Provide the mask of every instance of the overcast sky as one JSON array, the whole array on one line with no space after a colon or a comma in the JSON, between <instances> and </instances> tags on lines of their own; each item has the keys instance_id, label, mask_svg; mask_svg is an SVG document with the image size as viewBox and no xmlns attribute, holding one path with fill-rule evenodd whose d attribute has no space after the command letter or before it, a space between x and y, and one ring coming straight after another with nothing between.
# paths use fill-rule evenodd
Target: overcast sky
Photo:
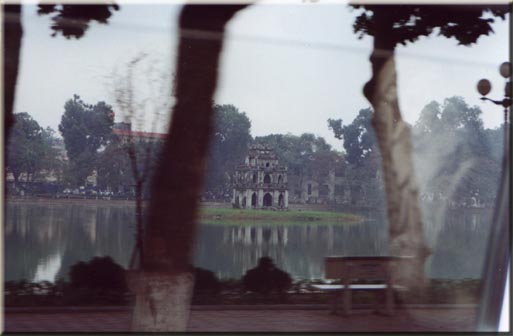
<instances>
[{"instance_id":1,"label":"overcast sky","mask_svg":"<svg viewBox=\"0 0 513 336\"><path fill-rule=\"evenodd\" d=\"M242 11L228 24L229 37L222 57L216 102L220 104L234 104L252 120L252 136L274 133L288 133L299 134L307 132L322 136L339 150L343 147L327 127L327 118L342 118L345 123L350 123L361 109L370 106L361 93L364 84L370 77L371 38L357 39L352 30L352 23L356 14L344 5L254 5ZM57 130L66 100L78 93L87 104L104 101L116 107L112 91L112 74L115 69L122 70L124 65L141 52L147 52L164 73L174 66L177 42L177 21L180 5L122 5L121 10L114 13L109 25L93 24L81 40L65 40L62 36L51 38L49 17L37 17L35 5L26 5L23 9L24 34L19 78L14 112L28 112L44 127L49 126ZM400 104L405 120L415 122L422 107L433 100L441 101L455 95L463 96L469 104L481 106L486 127L496 127L502 122L502 108L481 102L475 88L477 81L484 77L490 79L495 86L489 96L499 98L503 92L503 80L498 73L498 65L508 59L509 51L508 21L499 20L494 25L495 34L480 38L477 45L471 47L457 46L457 41L434 36L398 49L398 79Z\"/></svg>"}]
</instances>

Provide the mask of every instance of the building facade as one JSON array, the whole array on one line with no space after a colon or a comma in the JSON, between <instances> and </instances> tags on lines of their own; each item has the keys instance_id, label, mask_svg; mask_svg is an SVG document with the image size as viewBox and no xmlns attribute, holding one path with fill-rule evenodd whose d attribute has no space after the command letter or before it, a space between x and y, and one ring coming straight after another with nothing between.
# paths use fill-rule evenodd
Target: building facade
<instances>
[{"instance_id":1,"label":"building facade","mask_svg":"<svg viewBox=\"0 0 513 336\"><path fill-rule=\"evenodd\" d=\"M147 132L141 131L136 131L132 130L132 125L128 122L120 122L114 124L112 130L113 134L117 136L122 142L122 143L126 143L130 141L139 142L162 142L166 139L167 135L166 133Z\"/></svg>"},{"instance_id":2,"label":"building facade","mask_svg":"<svg viewBox=\"0 0 513 336\"><path fill-rule=\"evenodd\" d=\"M233 189L232 205L236 208L277 209L284 209L288 208L288 194L287 167L280 166L276 155L271 146L255 144L250 146L249 153L246 157L245 162L237 167L232 179Z\"/></svg>"}]
</instances>

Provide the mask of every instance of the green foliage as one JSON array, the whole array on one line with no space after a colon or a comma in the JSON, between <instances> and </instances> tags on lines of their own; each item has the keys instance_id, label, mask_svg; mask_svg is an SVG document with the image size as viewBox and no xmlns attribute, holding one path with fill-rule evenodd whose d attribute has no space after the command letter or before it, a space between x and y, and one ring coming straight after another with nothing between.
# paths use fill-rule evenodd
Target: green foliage
<instances>
[{"instance_id":1,"label":"green foliage","mask_svg":"<svg viewBox=\"0 0 513 336\"><path fill-rule=\"evenodd\" d=\"M477 107L469 107L462 97L452 97L445 100L443 104L434 101L428 104L422 111L417 122L414 127L415 140L414 149L418 159L420 172L419 177L425 186L425 191L435 195L435 199L439 197L446 197L460 204L471 204L473 197L485 203L493 203L497 189L502 151L502 129L490 130L485 130L481 118L482 111Z\"/></svg>"},{"instance_id":2,"label":"green foliage","mask_svg":"<svg viewBox=\"0 0 513 336\"><path fill-rule=\"evenodd\" d=\"M15 119L15 123L12 129L10 140L8 146L7 164L8 168L13 174L15 179L16 184L21 174L26 174L29 179L33 179L42 169L49 170L58 168L59 164L56 151L52 146L54 139L54 131L50 128L44 129L26 112L14 114Z\"/></svg>"},{"instance_id":3,"label":"green foliage","mask_svg":"<svg viewBox=\"0 0 513 336\"><path fill-rule=\"evenodd\" d=\"M272 134L255 138L255 143L260 143L269 145L273 147L281 164L287 166L289 170L289 174L298 175L306 175L320 178L326 176L329 170L335 167L341 160L341 156L331 148L324 138L315 136L314 134L306 133L299 136L288 134Z\"/></svg>"},{"instance_id":4,"label":"green foliage","mask_svg":"<svg viewBox=\"0 0 513 336\"><path fill-rule=\"evenodd\" d=\"M493 32L491 25L494 21L488 14L504 19L510 9L508 5L409 5L404 4L400 5L352 5L362 11L353 24L354 32L361 38L366 35L373 36L381 35L385 37L392 48L399 44L413 43L422 36L428 36L434 33L449 38L455 38L459 44L468 45L476 42L480 36L489 34Z\"/></svg>"},{"instance_id":5,"label":"green foliage","mask_svg":"<svg viewBox=\"0 0 513 336\"><path fill-rule=\"evenodd\" d=\"M134 185L134 179L130 167L130 163L127 148L119 140L115 139L108 144L105 148L105 150L99 153L98 168L98 185L101 191L110 188L110 190L117 191L120 186L130 186Z\"/></svg>"},{"instance_id":6,"label":"green foliage","mask_svg":"<svg viewBox=\"0 0 513 336\"><path fill-rule=\"evenodd\" d=\"M353 203L363 199L369 204L380 208L384 204L383 186L382 181L378 178L378 174L381 170L381 160L374 130L371 124L373 111L369 108L365 109L361 109L351 124L343 125L342 119L328 119L328 127L333 131L335 138L342 140L345 151L344 157L348 165L346 176L348 180L352 182L351 191L351 197Z\"/></svg>"},{"instance_id":7,"label":"green foliage","mask_svg":"<svg viewBox=\"0 0 513 336\"><path fill-rule=\"evenodd\" d=\"M213 109L215 122L213 136L211 140L209 160L207 164L207 177L205 190L217 195L221 196L227 192L231 195L230 184L230 178L237 164L243 161L252 138L250 134L251 122L245 113L238 110L238 108L232 105L215 105Z\"/></svg>"},{"instance_id":8,"label":"green foliage","mask_svg":"<svg viewBox=\"0 0 513 336\"><path fill-rule=\"evenodd\" d=\"M194 295L201 294L219 294L221 287L221 283L214 273L212 271L204 269L199 267L194 267Z\"/></svg>"},{"instance_id":9,"label":"green foliage","mask_svg":"<svg viewBox=\"0 0 513 336\"><path fill-rule=\"evenodd\" d=\"M134 187L136 180L142 178L143 186L143 198L147 198L147 194L149 193L150 183L158 161L158 156L160 152L162 144L159 142L154 142L134 141L131 145L117 138L113 138L105 148L98 156L98 185L100 189L105 189L109 188L114 191L127 191L123 189ZM130 153L132 147L135 155L133 163L130 158ZM133 164L136 166L138 176L135 176Z\"/></svg>"},{"instance_id":10,"label":"green foliage","mask_svg":"<svg viewBox=\"0 0 513 336\"><path fill-rule=\"evenodd\" d=\"M68 182L73 185L82 185L85 179L96 167L99 154L98 150L102 147L107 145L111 139L113 122L113 112L111 107L104 102L100 102L95 105L90 105L83 102L78 95L74 95L73 99L67 101L64 107L65 110L59 125L59 130L63 137L69 161L68 174Z\"/></svg>"},{"instance_id":11,"label":"green foliage","mask_svg":"<svg viewBox=\"0 0 513 336\"><path fill-rule=\"evenodd\" d=\"M69 273L70 283L73 288L109 289L114 289L127 290L127 286L125 278L125 270L119 265L113 261L111 257L95 257L88 262L79 262L71 266Z\"/></svg>"},{"instance_id":12,"label":"green foliage","mask_svg":"<svg viewBox=\"0 0 513 336\"><path fill-rule=\"evenodd\" d=\"M328 126L333 131L336 138L342 140L346 155L345 156L346 161L351 164L356 166L361 167L367 159L373 154L377 152L377 147L376 138L371 125L372 113L372 109L368 108L366 109L361 109L356 117L351 124L343 126L342 119L328 119Z\"/></svg>"},{"instance_id":13,"label":"green foliage","mask_svg":"<svg viewBox=\"0 0 513 336\"><path fill-rule=\"evenodd\" d=\"M201 223L211 225L230 225L234 224L253 225L268 225L271 223L278 223L281 225L298 225L305 224L309 225L313 223L322 224L328 224L341 225L357 223L363 220L363 217L353 214L341 212L303 210L299 211L295 210L283 211L264 211L252 209L247 209L241 210L229 208L212 208L206 207L201 209L199 216Z\"/></svg>"},{"instance_id":14,"label":"green foliage","mask_svg":"<svg viewBox=\"0 0 513 336\"><path fill-rule=\"evenodd\" d=\"M54 32L51 36L55 36L59 33L68 39L73 37L77 39L81 38L89 27L89 22L94 20L105 25L113 12L119 10L119 6L115 4L106 5L102 4L40 4L38 7L38 15L46 15L55 14L52 18L53 23L51 28Z\"/></svg>"},{"instance_id":15,"label":"green foliage","mask_svg":"<svg viewBox=\"0 0 513 336\"><path fill-rule=\"evenodd\" d=\"M245 290L262 294L268 294L272 292L276 292L280 293L285 292L292 286L292 280L289 274L281 270L275 266L272 259L268 257L261 257L259 260L258 266L247 271L242 279L243 285Z\"/></svg>"}]
</instances>

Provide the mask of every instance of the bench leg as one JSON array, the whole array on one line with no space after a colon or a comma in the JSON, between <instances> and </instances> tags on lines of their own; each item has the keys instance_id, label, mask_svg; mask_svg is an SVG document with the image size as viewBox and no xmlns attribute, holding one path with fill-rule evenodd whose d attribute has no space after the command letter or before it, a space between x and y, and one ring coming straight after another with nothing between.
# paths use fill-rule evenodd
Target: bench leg
<instances>
[{"instance_id":1,"label":"bench leg","mask_svg":"<svg viewBox=\"0 0 513 336\"><path fill-rule=\"evenodd\" d=\"M378 314L381 312L382 304L384 301L384 293L383 293L380 291L374 291L373 296L374 300L374 304L373 309L374 313Z\"/></svg>"},{"instance_id":2,"label":"bench leg","mask_svg":"<svg viewBox=\"0 0 513 336\"><path fill-rule=\"evenodd\" d=\"M343 291L343 315L345 315L347 316L351 314L351 301L352 297L351 290L350 290L347 285L346 287Z\"/></svg>"},{"instance_id":3,"label":"bench leg","mask_svg":"<svg viewBox=\"0 0 513 336\"><path fill-rule=\"evenodd\" d=\"M338 302L340 294L340 291L336 290L333 292L332 299L332 307L331 314L337 314Z\"/></svg>"},{"instance_id":4,"label":"bench leg","mask_svg":"<svg viewBox=\"0 0 513 336\"><path fill-rule=\"evenodd\" d=\"M393 315L394 313L394 300L393 289L391 286L387 286L387 287L385 291L385 313L388 315Z\"/></svg>"}]
</instances>

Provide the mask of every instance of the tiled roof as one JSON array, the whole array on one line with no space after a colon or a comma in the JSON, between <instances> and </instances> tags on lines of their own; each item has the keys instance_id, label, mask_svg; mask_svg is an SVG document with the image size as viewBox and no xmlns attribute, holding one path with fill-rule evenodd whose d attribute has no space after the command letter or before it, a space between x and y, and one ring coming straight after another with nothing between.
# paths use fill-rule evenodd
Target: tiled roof
<instances>
[{"instance_id":1,"label":"tiled roof","mask_svg":"<svg viewBox=\"0 0 513 336\"><path fill-rule=\"evenodd\" d=\"M113 129L113 133L120 136L130 136L138 138L152 138L165 139L167 136L167 134L163 133L148 132L138 131L134 131L119 129Z\"/></svg>"}]
</instances>

